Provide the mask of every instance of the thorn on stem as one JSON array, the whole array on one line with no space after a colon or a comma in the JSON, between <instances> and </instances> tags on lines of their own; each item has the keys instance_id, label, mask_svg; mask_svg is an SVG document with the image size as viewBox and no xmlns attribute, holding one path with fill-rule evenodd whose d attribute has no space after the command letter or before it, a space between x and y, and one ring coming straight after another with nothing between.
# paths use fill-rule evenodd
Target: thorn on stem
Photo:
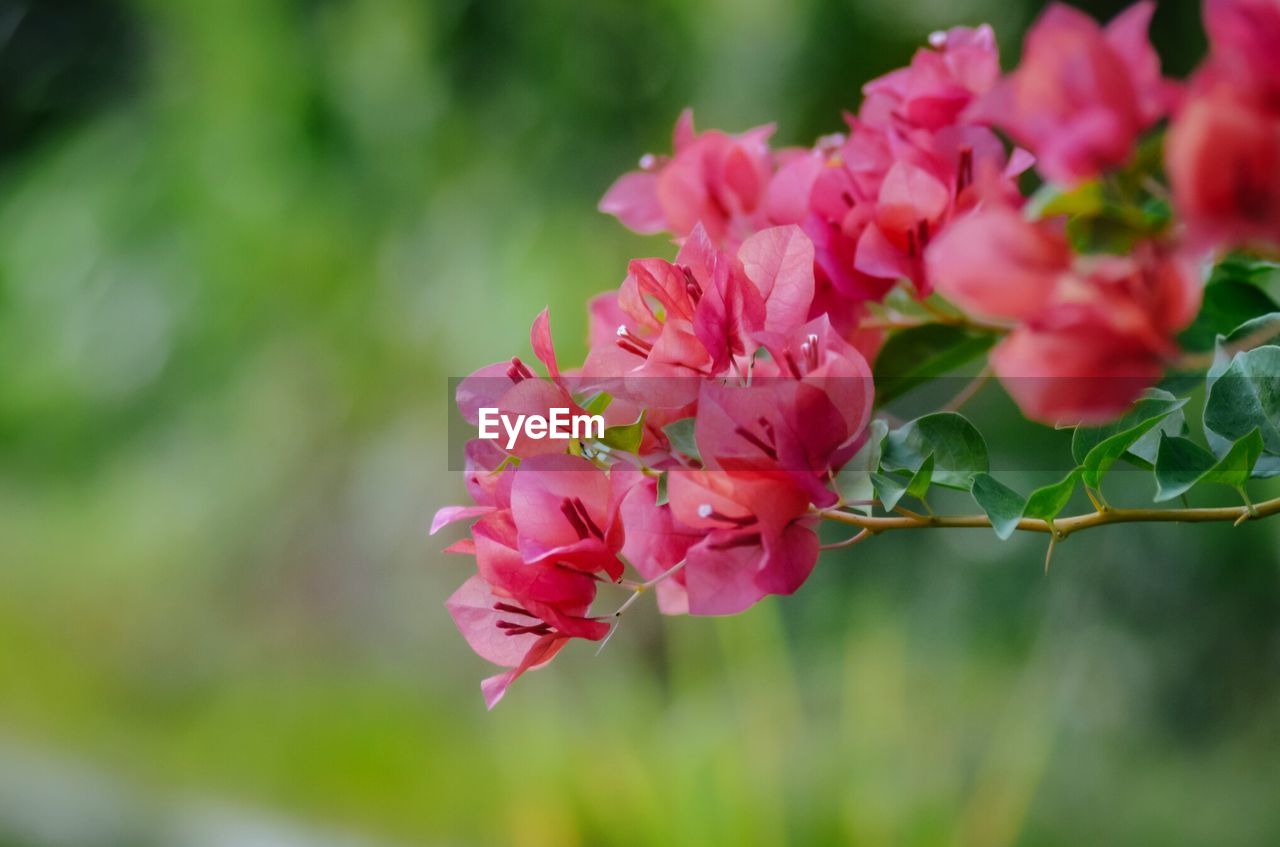
<instances>
[{"instance_id":1,"label":"thorn on stem","mask_svg":"<svg viewBox=\"0 0 1280 847\"><path fill-rule=\"evenodd\" d=\"M1058 539L1058 535L1056 532L1052 535L1051 535L1044 562L1044 574L1048 576L1051 561Z\"/></svg>"}]
</instances>

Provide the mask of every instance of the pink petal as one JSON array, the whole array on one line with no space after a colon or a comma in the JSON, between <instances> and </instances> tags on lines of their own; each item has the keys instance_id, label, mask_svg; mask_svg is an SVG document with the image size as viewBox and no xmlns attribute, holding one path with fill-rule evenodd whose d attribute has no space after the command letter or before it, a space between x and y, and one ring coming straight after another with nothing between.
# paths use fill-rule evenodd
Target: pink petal
<instances>
[{"instance_id":1,"label":"pink petal","mask_svg":"<svg viewBox=\"0 0 1280 847\"><path fill-rule=\"evenodd\" d=\"M491 710L503 697L508 687L525 672L545 664L555 656L567 641L565 637L554 633L549 635L541 636L529 649L521 663L510 671L482 680L481 688L487 708Z\"/></svg>"},{"instance_id":2,"label":"pink petal","mask_svg":"<svg viewBox=\"0 0 1280 847\"><path fill-rule=\"evenodd\" d=\"M712 549L719 533L694 547L689 551L685 570L689 614L694 615L727 615L740 613L763 598L766 592L757 585L755 577L764 552L759 546Z\"/></svg>"},{"instance_id":3,"label":"pink petal","mask_svg":"<svg viewBox=\"0 0 1280 847\"><path fill-rule=\"evenodd\" d=\"M658 173L645 171L633 171L625 174L613 183L600 201L598 208L601 212L615 216L626 228L643 235L655 234L663 231L668 227L657 193Z\"/></svg>"},{"instance_id":4,"label":"pink petal","mask_svg":"<svg viewBox=\"0 0 1280 847\"><path fill-rule=\"evenodd\" d=\"M693 143L698 138L694 125L693 108L686 107L680 114L675 125L673 133L673 152L678 153Z\"/></svg>"},{"instance_id":5,"label":"pink petal","mask_svg":"<svg viewBox=\"0 0 1280 847\"><path fill-rule=\"evenodd\" d=\"M446 601L445 605L460 632L474 651L481 657L494 664L510 667L518 666L539 637L532 634L508 636L504 630L497 627L497 623L508 614L493 609L495 604L501 602L501 598L494 595L491 588L479 575L471 577Z\"/></svg>"},{"instance_id":6,"label":"pink petal","mask_svg":"<svg viewBox=\"0 0 1280 847\"><path fill-rule=\"evenodd\" d=\"M814 245L797 225L787 225L762 230L746 239L737 253L748 277L755 285L766 303L765 330L770 332L789 333L806 321L814 293Z\"/></svg>"},{"instance_id":7,"label":"pink petal","mask_svg":"<svg viewBox=\"0 0 1280 847\"><path fill-rule=\"evenodd\" d=\"M439 509L435 514L432 521L429 534L434 535L442 528L452 523L485 515L494 511L493 506L446 506Z\"/></svg>"},{"instance_id":8,"label":"pink petal","mask_svg":"<svg viewBox=\"0 0 1280 847\"><path fill-rule=\"evenodd\" d=\"M551 334L549 318L549 308L544 308L539 314L532 325L530 339L535 356L542 362L553 379L558 379L560 375Z\"/></svg>"}]
</instances>

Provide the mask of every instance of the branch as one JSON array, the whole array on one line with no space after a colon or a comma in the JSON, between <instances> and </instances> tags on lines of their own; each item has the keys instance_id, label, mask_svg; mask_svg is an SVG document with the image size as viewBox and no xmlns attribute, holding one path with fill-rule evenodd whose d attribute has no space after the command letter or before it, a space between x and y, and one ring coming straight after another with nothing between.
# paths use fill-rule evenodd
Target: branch
<instances>
[{"instance_id":1,"label":"branch","mask_svg":"<svg viewBox=\"0 0 1280 847\"><path fill-rule=\"evenodd\" d=\"M1109 507L1092 512L1049 521L1031 518L1020 519L1017 530L1051 534L1056 541L1063 540L1075 532L1103 525L1119 523L1166 522L1189 523L1226 522L1236 524L1280 514L1280 496L1254 505L1202 508L1156 509L1121 509ZM990 519L985 515L941 516L914 515L868 516L849 512L819 510L818 514L824 519L856 527L873 534L896 530L991 527Z\"/></svg>"}]
</instances>

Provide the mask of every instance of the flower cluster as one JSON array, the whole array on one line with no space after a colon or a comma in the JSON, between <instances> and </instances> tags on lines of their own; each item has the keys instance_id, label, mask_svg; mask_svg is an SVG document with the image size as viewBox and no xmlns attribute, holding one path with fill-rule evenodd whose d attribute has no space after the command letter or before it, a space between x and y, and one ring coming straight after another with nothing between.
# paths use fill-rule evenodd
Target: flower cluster
<instances>
[{"instance_id":1,"label":"flower cluster","mask_svg":"<svg viewBox=\"0 0 1280 847\"><path fill-rule=\"evenodd\" d=\"M1190 90L1169 131L1166 163L1178 210L1187 223L1192 241L1205 246L1256 246L1269 251L1280 247L1280 4L1272 0L1206 0L1205 17L1212 52L1191 81Z\"/></svg>"},{"instance_id":2,"label":"flower cluster","mask_svg":"<svg viewBox=\"0 0 1280 847\"><path fill-rule=\"evenodd\" d=\"M545 310L534 322L530 346L546 377L517 357L481 369L460 384L457 406L473 425L484 408L512 415L599 413L608 425L602 437L554 441L521 435L504 444L478 439L468 443L466 480L474 505L441 509L432 531L455 521L474 521L469 536L448 549L475 557L477 571L446 604L475 652L508 670L483 683L491 707L519 675L548 661L571 639L603 640L614 619L591 610L601 585L655 590L663 613L736 614L769 594L791 594L806 580L820 553L816 525L825 510L853 505L838 492L837 475L868 443L875 396L871 368L888 331L902 329L886 296L896 289L929 313L998 336L989 364L1027 417L1049 423L1098 423L1117 417L1166 371L1178 353L1177 335L1197 316L1206 258L1232 247L1280 244L1280 4L1274 0L1208 0L1212 53L1187 89L1164 78L1147 33L1155 4L1142 1L1104 26L1070 7L1052 5L1031 28L1018 68L1002 76L993 33L987 25L935 33L907 66L865 84L859 110L845 116L846 132L821 138L810 148L771 148L772 125L737 134L696 130L688 110L677 120L671 156L649 155L608 189L599 207L639 234L669 233L678 247L674 259L634 259L620 287L589 302L590 352L581 368L560 368ZM1160 124L1171 117L1166 164L1173 191L1161 184Z\"/></svg>"}]
</instances>

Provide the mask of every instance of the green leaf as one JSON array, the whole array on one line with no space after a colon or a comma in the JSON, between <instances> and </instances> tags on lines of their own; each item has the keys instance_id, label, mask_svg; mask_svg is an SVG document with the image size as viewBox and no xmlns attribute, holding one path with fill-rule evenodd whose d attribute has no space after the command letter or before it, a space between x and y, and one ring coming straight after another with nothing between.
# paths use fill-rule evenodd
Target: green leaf
<instances>
[{"instance_id":1,"label":"green leaf","mask_svg":"<svg viewBox=\"0 0 1280 847\"><path fill-rule=\"evenodd\" d=\"M869 505L857 505L863 501L868 501L876 497L871 477L880 465L882 442L888 430L887 424L883 420L877 419L870 422L867 440L854 456L845 464L837 474L834 481L835 488L841 499L850 508L869 515L873 508Z\"/></svg>"},{"instance_id":2,"label":"green leaf","mask_svg":"<svg viewBox=\"0 0 1280 847\"><path fill-rule=\"evenodd\" d=\"M1181 496L1203 478L1219 462L1213 454L1186 438L1164 436L1160 441L1155 470L1156 491L1155 502L1162 502Z\"/></svg>"},{"instance_id":3,"label":"green leaf","mask_svg":"<svg viewBox=\"0 0 1280 847\"><path fill-rule=\"evenodd\" d=\"M662 472L657 478L655 505L660 506L664 505L669 502L668 483L668 472Z\"/></svg>"},{"instance_id":4,"label":"green leaf","mask_svg":"<svg viewBox=\"0 0 1280 847\"><path fill-rule=\"evenodd\" d=\"M1124 455L1125 460L1147 470L1152 470L1155 465L1161 438L1165 435L1172 436L1185 436L1188 432L1184 409L1179 407L1162 419L1158 424L1135 441Z\"/></svg>"},{"instance_id":5,"label":"green leaf","mask_svg":"<svg viewBox=\"0 0 1280 847\"><path fill-rule=\"evenodd\" d=\"M881 461L882 467L890 470L902 468L914 472L920 468L927 457L933 457L935 469L931 480L939 485L966 491L970 489L974 474L987 471L989 467L987 447L981 434L963 415L953 412L939 412L920 417L889 433L886 439Z\"/></svg>"},{"instance_id":6,"label":"green leaf","mask_svg":"<svg viewBox=\"0 0 1280 847\"><path fill-rule=\"evenodd\" d=\"M1256 429L1234 443L1221 460L1186 438L1168 437L1162 439L1155 471L1156 489L1155 502L1161 502L1178 497L1202 481L1218 483L1241 489L1247 481L1262 451L1263 444L1260 432Z\"/></svg>"},{"instance_id":7,"label":"green leaf","mask_svg":"<svg viewBox=\"0 0 1280 847\"><path fill-rule=\"evenodd\" d=\"M594 415L602 415L611 403L613 398L609 393L601 391L592 396L589 400L582 404L582 408L586 413Z\"/></svg>"},{"instance_id":8,"label":"green leaf","mask_svg":"<svg viewBox=\"0 0 1280 847\"><path fill-rule=\"evenodd\" d=\"M1102 213L1105 197L1101 183L1097 181L1084 183L1072 189L1067 190L1049 183L1044 184L1032 195L1027 205L1027 214L1033 219L1062 216L1096 215Z\"/></svg>"},{"instance_id":9,"label":"green leaf","mask_svg":"<svg viewBox=\"0 0 1280 847\"><path fill-rule=\"evenodd\" d=\"M1185 349L1199 351L1212 350L1217 336L1229 334L1243 323L1280 311L1280 306L1264 291L1254 284L1230 278L1209 283L1204 290L1202 306L1193 323L1178 336L1179 343Z\"/></svg>"},{"instance_id":10,"label":"green leaf","mask_svg":"<svg viewBox=\"0 0 1280 847\"><path fill-rule=\"evenodd\" d=\"M1211 381L1204 411L1206 434L1211 432L1219 437L1217 443L1210 441L1216 452L1223 449L1224 441L1233 443L1256 428L1261 432L1265 453L1280 454L1280 346L1264 346L1237 354L1220 376Z\"/></svg>"},{"instance_id":11,"label":"green leaf","mask_svg":"<svg viewBox=\"0 0 1280 847\"><path fill-rule=\"evenodd\" d=\"M1072 454L1077 464L1083 464L1086 456L1094 448L1110 437L1130 430L1152 419L1159 420L1180 410L1185 404L1187 400L1177 398L1167 391L1153 388L1146 391L1135 403L1133 408L1119 419L1103 427L1077 427L1072 437Z\"/></svg>"},{"instance_id":12,"label":"green leaf","mask_svg":"<svg viewBox=\"0 0 1280 847\"><path fill-rule=\"evenodd\" d=\"M1007 539L1017 527L1026 505L1024 498L986 473L978 473L973 478L971 493L974 499L989 517L996 535L1002 540Z\"/></svg>"},{"instance_id":13,"label":"green leaf","mask_svg":"<svg viewBox=\"0 0 1280 847\"><path fill-rule=\"evenodd\" d=\"M1081 468L1075 468L1063 480L1034 490L1027 499L1023 515L1027 517L1051 521L1066 507L1082 474Z\"/></svg>"},{"instance_id":14,"label":"green leaf","mask_svg":"<svg viewBox=\"0 0 1280 847\"><path fill-rule=\"evenodd\" d=\"M892 511L907 492L909 480L904 480L892 475L873 473L870 478L877 497L885 510Z\"/></svg>"},{"instance_id":15,"label":"green leaf","mask_svg":"<svg viewBox=\"0 0 1280 847\"><path fill-rule=\"evenodd\" d=\"M628 453L634 453L638 452L644 433L644 423L647 411L642 410L636 421L630 424L611 427L606 428L601 442L612 449Z\"/></svg>"},{"instance_id":16,"label":"green leaf","mask_svg":"<svg viewBox=\"0 0 1280 847\"><path fill-rule=\"evenodd\" d=\"M1262 454L1264 447L1261 431L1255 429L1244 437L1236 441L1207 477L1209 481L1227 485L1238 489L1242 488L1253 474Z\"/></svg>"},{"instance_id":17,"label":"green leaf","mask_svg":"<svg viewBox=\"0 0 1280 847\"><path fill-rule=\"evenodd\" d=\"M663 427L663 431L671 445L673 450L701 463L700 453L694 436L695 426L695 418L691 417L678 420Z\"/></svg>"},{"instance_id":18,"label":"green leaf","mask_svg":"<svg viewBox=\"0 0 1280 847\"><path fill-rule=\"evenodd\" d=\"M1231 254L1217 263L1210 276L1209 285L1224 280L1232 280L1258 286L1266 285L1280 273L1280 263L1244 254Z\"/></svg>"},{"instance_id":19,"label":"green leaf","mask_svg":"<svg viewBox=\"0 0 1280 847\"><path fill-rule=\"evenodd\" d=\"M906 493L917 500L924 501L933 478L934 468L934 456L930 454L916 471L908 484Z\"/></svg>"},{"instance_id":20,"label":"green leaf","mask_svg":"<svg viewBox=\"0 0 1280 847\"><path fill-rule=\"evenodd\" d=\"M958 326L934 323L895 332L884 345L876 359L874 370L877 404L883 405L931 379L947 374L984 353L994 344L996 338L993 334L976 332Z\"/></svg>"},{"instance_id":21,"label":"green leaf","mask_svg":"<svg viewBox=\"0 0 1280 847\"><path fill-rule=\"evenodd\" d=\"M1116 460L1124 456L1142 437L1184 406L1187 398L1177 398L1168 392L1158 389L1149 389L1135 404L1131 411L1118 420L1104 427L1092 428L1078 427L1073 435L1072 452L1082 471L1082 480L1086 486L1095 490L1099 488L1103 477Z\"/></svg>"}]
</instances>

